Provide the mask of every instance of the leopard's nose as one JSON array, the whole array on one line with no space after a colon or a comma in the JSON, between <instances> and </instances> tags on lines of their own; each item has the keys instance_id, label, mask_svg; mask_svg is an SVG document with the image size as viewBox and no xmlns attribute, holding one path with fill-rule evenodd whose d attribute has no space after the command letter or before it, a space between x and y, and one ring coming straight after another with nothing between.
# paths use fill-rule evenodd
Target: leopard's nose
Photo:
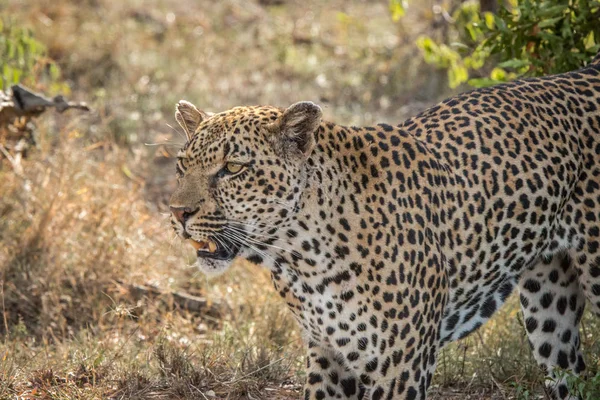
<instances>
[{"instance_id":1,"label":"leopard's nose","mask_svg":"<svg viewBox=\"0 0 600 400\"><path fill-rule=\"evenodd\" d=\"M175 207L171 206L170 209L173 215L177 220L183 224L192 216L196 213L197 213L199 209L194 209L187 207Z\"/></svg>"}]
</instances>

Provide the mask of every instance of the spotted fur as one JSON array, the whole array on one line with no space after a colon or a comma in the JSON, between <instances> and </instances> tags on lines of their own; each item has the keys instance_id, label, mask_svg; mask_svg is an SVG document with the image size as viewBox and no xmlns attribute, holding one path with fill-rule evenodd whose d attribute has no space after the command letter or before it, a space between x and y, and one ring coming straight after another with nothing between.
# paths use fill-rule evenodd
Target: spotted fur
<instances>
[{"instance_id":1,"label":"spotted fur","mask_svg":"<svg viewBox=\"0 0 600 400\"><path fill-rule=\"evenodd\" d=\"M557 367L579 374L586 368L579 350L579 323L587 298L595 314L600 312L600 69L595 62L582 70L538 79L530 79L465 93L447 100L398 126L346 127L322 121L319 107L309 102L298 103L285 110L272 107L240 107L211 116L181 103L179 120L191 137L180 153L177 165L179 185L171 200L174 229L183 237L197 241L212 240L220 246L215 255L199 252L198 265L205 273L221 273L237 255L270 269L274 286L298 321L307 344L307 376L304 399L424 399L435 369L437 353L445 344L466 336L486 322L518 286L526 329L536 359L552 378ZM564 381L548 381L552 394L559 399L570 398ZM228 162L243 166L233 175L223 168Z\"/></svg>"}]
</instances>

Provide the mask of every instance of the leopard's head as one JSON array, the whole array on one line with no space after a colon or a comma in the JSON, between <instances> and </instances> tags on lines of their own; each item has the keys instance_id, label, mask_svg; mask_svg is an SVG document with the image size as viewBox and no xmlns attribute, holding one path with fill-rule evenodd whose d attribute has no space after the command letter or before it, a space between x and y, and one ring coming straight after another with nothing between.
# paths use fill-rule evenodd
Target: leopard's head
<instances>
[{"instance_id":1,"label":"leopard's head","mask_svg":"<svg viewBox=\"0 0 600 400\"><path fill-rule=\"evenodd\" d=\"M178 185L170 200L171 222L177 234L195 247L199 269L209 275L220 274L228 268L236 256L249 257L259 255L266 249L264 243L270 243L277 235L277 228L292 218L297 211L307 177L307 161L315 145L315 133L321 121L321 108L310 102L297 103L284 110L273 107L239 107L217 114L204 113L189 102L181 101L177 104L175 116L187 136L187 142L179 152L176 169Z\"/></svg>"}]
</instances>

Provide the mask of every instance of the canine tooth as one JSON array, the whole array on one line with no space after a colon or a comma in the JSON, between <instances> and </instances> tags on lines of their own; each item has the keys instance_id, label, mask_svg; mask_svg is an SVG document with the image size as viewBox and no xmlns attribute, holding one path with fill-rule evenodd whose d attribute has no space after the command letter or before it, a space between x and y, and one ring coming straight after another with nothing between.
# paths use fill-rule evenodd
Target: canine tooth
<instances>
[{"instance_id":1,"label":"canine tooth","mask_svg":"<svg viewBox=\"0 0 600 400\"><path fill-rule=\"evenodd\" d=\"M217 246L213 241L209 241L208 244L208 246L209 252L213 253L217 250Z\"/></svg>"},{"instance_id":2,"label":"canine tooth","mask_svg":"<svg viewBox=\"0 0 600 400\"><path fill-rule=\"evenodd\" d=\"M199 250L205 247L207 247L206 246L205 242L199 241L201 242L196 241L192 239L190 239L190 242L193 247L197 250Z\"/></svg>"}]
</instances>

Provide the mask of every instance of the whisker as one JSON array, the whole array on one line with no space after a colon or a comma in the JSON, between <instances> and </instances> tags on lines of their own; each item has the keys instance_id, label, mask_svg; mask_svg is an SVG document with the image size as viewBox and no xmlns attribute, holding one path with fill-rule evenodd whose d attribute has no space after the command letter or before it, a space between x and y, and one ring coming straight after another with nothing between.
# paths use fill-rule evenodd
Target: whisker
<instances>
[{"instance_id":1,"label":"whisker","mask_svg":"<svg viewBox=\"0 0 600 400\"><path fill-rule=\"evenodd\" d=\"M213 236L213 237L218 244L225 248L230 252L233 250L227 245L225 241L221 240L222 239L217 236Z\"/></svg>"},{"instance_id":2,"label":"whisker","mask_svg":"<svg viewBox=\"0 0 600 400\"><path fill-rule=\"evenodd\" d=\"M177 233L174 233L173 237L171 239L169 245L171 250L172 249L174 248L174 243L176 238L178 238L178 237ZM181 244L181 242L178 243Z\"/></svg>"},{"instance_id":3,"label":"whisker","mask_svg":"<svg viewBox=\"0 0 600 400\"><path fill-rule=\"evenodd\" d=\"M170 146L180 148L182 147L182 145L175 143L144 143L145 146Z\"/></svg>"},{"instance_id":4,"label":"whisker","mask_svg":"<svg viewBox=\"0 0 600 400\"><path fill-rule=\"evenodd\" d=\"M279 228L278 226L272 225L266 223L260 222L256 222L258 223L254 224L247 222L230 219L228 219L228 222L234 222L239 224L243 224L248 226L257 227L264 227Z\"/></svg>"},{"instance_id":5,"label":"whisker","mask_svg":"<svg viewBox=\"0 0 600 400\"><path fill-rule=\"evenodd\" d=\"M186 138L179 130L175 128L171 125L168 123L166 123L166 125L178 134L182 139L186 140L184 143L184 144L188 142L187 141Z\"/></svg>"},{"instance_id":6,"label":"whisker","mask_svg":"<svg viewBox=\"0 0 600 400\"><path fill-rule=\"evenodd\" d=\"M224 232L224 236L228 236L227 239L233 242L237 242L239 245L248 247L260 255L264 257L272 260L274 264L280 267L279 263L271 256L255 247L249 243L245 243L242 238L230 232Z\"/></svg>"},{"instance_id":7,"label":"whisker","mask_svg":"<svg viewBox=\"0 0 600 400\"><path fill-rule=\"evenodd\" d=\"M228 222L232 224L236 224L242 226L247 226L253 228L258 228L257 230L261 233L267 233L262 229L260 228L264 228L256 225L255 225L239 221L232 220L228 220ZM273 227L266 226L265 228L269 230L273 229L280 230L282 229L279 227L271 226ZM292 237L292 235L286 231L285 230L285 234L289 237Z\"/></svg>"},{"instance_id":8,"label":"whisker","mask_svg":"<svg viewBox=\"0 0 600 400\"><path fill-rule=\"evenodd\" d=\"M254 239L263 241L268 240L279 241L292 246L295 246L295 243L290 242L281 237L264 232L260 231L261 232L249 232L242 227L240 227L233 225L229 225L228 229L231 229L246 236L252 237ZM262 240L256 236L264 237L266 239ZM266 244L268 243L263 243Z\"/></svg>"},{"instance_id":9,"label":"whisker","mask_svg":"<svg viewBox=\"0 0 600 400\"><path fill-rule=\"evenodd\" d=\"M247 240L251 239L247 237L245 237L238 233L229 231L230 232L225 232L231 235L231 237L233 237L237 239L237 241L243 245L246 245L251 246L250 244L246 242ZM260 243L252 239L252 243L259 245L265 245L264 243ZM259 249L256 247L253 248L257 251L261 250L262 254L266 255L262 249Z\"/></svg>"},{"instance_id":10,"label":"whisker","mask_svg":"<svg viewBox=\"0 0 600 400\"><path fill-rule=\"evenodd\" d=\"M296 251L292 250L286 249L275 245L266 243L256 238L246 237L247 240L249 240L258 245L261 245L270 247L284 251L291 253L293 253ZM236 231L240 233L244 233L246 232L240 231Z\"/></svg>"},{"instance_id":11,"label":"whisker","mask_svg":"<svg viewBox=\"0 0 600 400\"><path fill-rule=\"evenodd\" d=\"M232 221L228 221L231 222L230 226L234 226L237 225L243 228L245 227L249 227L253 229L253 232L247 232L250 233L255 233L257 232L263 234L269 235L273 237L277 237L280 240L284 240L279 236L274 234L273 232L279 231L283 230L285 235L289 237L296 237L284 229L286 228L274 227L262 227L242 222Z\"/></svg>"},{"instance_id":12,"label":"whisker","mask_svg":"<svg viewBox=\"0 0 600 400\"><path fill-rule=\"evenodd\" d=\"M278 199L267 199L268 202L279 204L285 206L288 210L292 210L296 208L295 206L290 206L288 202Z\"/></svg>"},{"instance_id":13,"label":"whisker","mask_svg":"<svg viewBox=\"0 0 600 400\"><path fill-rule=\"evenodd\" d=\"M274 235L266 233L267 232L250 232L246 231L243 227L234 225L229 225L228 229L233 229L237 231L238 232L248 235L265 237L266 238L277 240L280 240L279 236Z\"/></svg>"}]
</instances>

